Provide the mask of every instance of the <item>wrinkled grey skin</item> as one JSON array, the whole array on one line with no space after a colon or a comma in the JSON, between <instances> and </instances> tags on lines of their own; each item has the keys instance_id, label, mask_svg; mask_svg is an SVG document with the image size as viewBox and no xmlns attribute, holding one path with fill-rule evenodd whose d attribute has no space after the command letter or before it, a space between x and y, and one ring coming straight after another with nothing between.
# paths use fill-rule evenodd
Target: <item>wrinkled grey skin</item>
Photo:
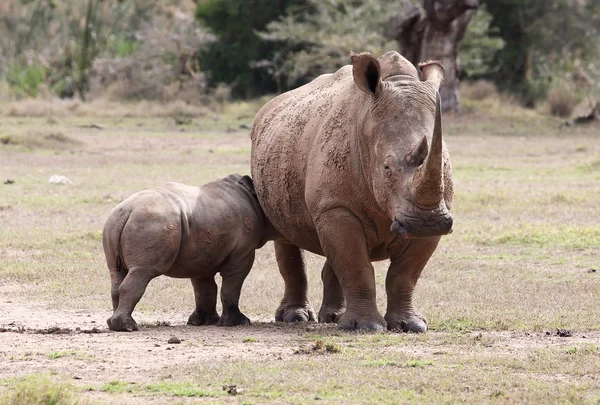
<instances>
[{"instance_id":1,"label":"wrinkled grey skin","mask_svg":"<svg viewBox=\"0 0 600 405\"><path fill-rule=\"evenodd\" d=\"M353 65L343 67L334 74L322 75L310 83L273 99L258 112L252 130L252 173L258 198L266 215L283 237L275 242L276 257L285 283L284 295L276 314L276 320L289 322L315 320L315 314L307 299L307 282L302 249L326 256L327 260L322 271L323 289L323 304L318 317L321 322L336 322L344 329L379 330L386 326L390 330L421 332L427 330L427 321L413 306L413 291L424 267L437 246L441 236L451 232L453 220L449 211L453 193L451 165L442 137L438 90L443 78L443 68L437 61L422 63L423 81L414 66L396 52L389 52L379 58L364 53L352 56ZM379 313L376 305L374 272L371 261L391 259L386 281L387 311L384 319Z\"/></svg>"},{"instance_id":2,"label":"wrinkled grey skin","mask_svg":"<svg viewBox=\"0 0 600 405\"><path fill-rule=\"evenodd\" d=\"M278 234L268 221L258 203L250 177L233 174L223 179L209 183L199 188L172 182L134 194L112 210L103 229L103 247L112 282L111 293L114 313L107 321L109 328L116 331L133 331L139 329L131 314L150 281L160 275L179 278L190 278L194 291L196 307L187 323L193 325L218 325L229 326L250 324L249 319L240 312L238 305L241 287L252 266L256 250ZM220 318L216 310L217 288L214 278L218 272L223 278L221 293L223 312Z\"/></svg>"}]
</instances>

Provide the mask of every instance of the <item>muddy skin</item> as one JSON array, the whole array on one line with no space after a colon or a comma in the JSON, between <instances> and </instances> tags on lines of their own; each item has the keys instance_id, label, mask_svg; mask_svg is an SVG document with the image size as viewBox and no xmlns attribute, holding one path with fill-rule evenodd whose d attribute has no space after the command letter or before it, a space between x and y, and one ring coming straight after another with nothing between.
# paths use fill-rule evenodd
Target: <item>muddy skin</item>
<instances>
[{"instance_id":1,"label":"muddy skin","mask_svg":"<svg viewBox=\"0 0 600 405\"><path fill-rule=\"evenodd\" d=\"M278 235L260 208L250 177L233 174L221 180L209 183L199 188L176 183L167 183L159 187L134 194L113 209L103 229L103 247L111 278L111 294L114 314L107 320L109 329L117 331L137 331L139 326L131 316L134 308L141 298L149 282L160 275L179 278L190 278L193 287L196 307L188 320L189 325L214 325L225 326L250 325L250 320L240 312L238 305L242 285L253 264L256 250ZM224 308L221 316L216 312L217 286L214 279L217 272L223 277L221 300Z\"/></svg>"},{"instance_id":2,"label":"muddy skin","mask_svg":"<svg viewBox=\"0 0 600 405\"><path fill-rule=\"evenodd\" d=\"M398 53L391 51L378 58L366 53L352 55L352 66L346 66L332 74L322 75L310 83L273 99L259 111L252 128L252 173L258 198L266 215L282 236L275 243L277 261L285 284L285 292L276 314L276 320L291 322L313 320L315 315L308 300L304 249L325 256L327 260L322 272L324 295L318 318L322 322L337 322L343 329L388 330L408 332L423 332L427 330L427 320L413 307L413 291L422 271L442 236L451 233L453 224L450 208L453 194L452 173L449 155L442 139L441 116L438 91L444 75L441 63L434 61L421 64L422 80L414 66ZM371 261L391 259L386 282L388 307L384 318L376 308L374 272Z\"/></svg>"}]
</instances>

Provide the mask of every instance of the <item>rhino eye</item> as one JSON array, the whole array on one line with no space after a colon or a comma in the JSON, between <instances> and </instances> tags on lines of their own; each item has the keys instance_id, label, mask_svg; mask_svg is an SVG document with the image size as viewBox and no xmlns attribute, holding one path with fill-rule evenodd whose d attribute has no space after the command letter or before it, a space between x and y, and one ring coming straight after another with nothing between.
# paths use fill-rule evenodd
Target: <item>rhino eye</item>
<instances>
[{"instance_id":1,"label":"rhino eye","mask_svg":"<svg viewBox=\"0 0 600 405\"><path fill-rule=\"evenodd\" d=\"M389 170L389 166L386 162L383 167L385 170Z\"/></svg>"}]
</instances>

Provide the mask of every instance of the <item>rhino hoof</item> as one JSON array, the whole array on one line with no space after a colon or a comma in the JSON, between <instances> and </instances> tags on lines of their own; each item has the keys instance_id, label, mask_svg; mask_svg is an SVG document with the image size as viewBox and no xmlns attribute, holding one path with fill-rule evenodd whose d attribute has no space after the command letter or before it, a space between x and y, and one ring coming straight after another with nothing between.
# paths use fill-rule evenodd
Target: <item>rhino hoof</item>
<instances>
[{"instance_id":1,"label":"rhino hoof","mask_svg":"<svg viewBox=\"0 0 600 405\"><path fill-rule=\"evenodd\" d=\"M297 308L291 308L287 309L283 308L278 309L276 313L275 318L277 322L285 322L289 323L315 321L316 319L315 314L313 310L309 305L305 307Z\"/></svg>"},{"instance_id":2,"label":"rhino hoof","mask_svg":"<svg viewBox=\"0 0 600 405\"><path fill-rule=\"evenodd\" d=\"M251 321L242 313L238 311L238 313L233 313L223 314L216 325L220 326L241 326L239 325L247 326L251 324Z\"/></svg>"},{"instance_id":3,"label":"rhino hoof","mask_svg":"<svg viewBox=\"0 0 600 405\"><path fill-rule=\"evenodd\" d=\"M340 316L344 314L345 312L345 308L342 308L338 310L330 309L326 309L322 308L319 312L318 318L318 322L321 323L337 323L339 320Z\"/></svg>"},{"instance_id":4,"label":"rhino hoof","mask_svg":"<svg viewBox=\"0 0 600 405\"><path fill-rule=\"evenodd\" d=\"M189 325L197 326L208 325L214 325L218 323L219 319L219 315L215 312L202 312L195 310L190 316L187 323Z\"/></svg>"},{"instance_id":5,"label":"rhino hoof","mask_svg":"<svg viewBox=\"0 0 600 405\"><path fill-rule=\"evenodd\" d=\"M384 329L385 322L381 319L370 320L364 319L358 319L355 317L350 316L346 313L339 318L338 324L340 328L347 330L377 331L380 331Z\"/></svg>"},{"instance_id":6,"label":"rhino hoof","mask_svg":"<svg viewBox=\"0 0 600 405\"><path fill-rule=\"evenodd\" d=\"M138 326L131 316L114 316L114 315L107 320L107 324L109 329L115 331L123 331L130 332L139 330Z\"/></svg>"},{"instance_id":7,"label":"rhino hoof","mask_svg":"<svg viewBox=\"0 0 600 405\"><path fill-rule=\"evenodd\" d=\"M407 321L405 320L401 320L397 322L392 322L388 323L388 330L397 332L414 333L423 333L428 330L428 326L426 320L424 319L413 317Z\"/></svg>"}]
</instances>

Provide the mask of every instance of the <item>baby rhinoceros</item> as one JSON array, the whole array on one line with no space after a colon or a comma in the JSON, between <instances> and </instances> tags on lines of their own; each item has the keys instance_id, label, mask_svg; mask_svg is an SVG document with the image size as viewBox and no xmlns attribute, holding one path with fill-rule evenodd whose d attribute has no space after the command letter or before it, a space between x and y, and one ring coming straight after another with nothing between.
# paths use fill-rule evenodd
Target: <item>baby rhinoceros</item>
<instances>
[{"instance_id":1,"label":"baby rhinoceros","mask_svg":"<svg viewBox=\"0 0 600 405\"><path fill-rule=\"evenodd\" d=\"M103 247L111 278L111 293L114 313L107 321L109 329L117 331L133 331L139 329L131 315L135 306L141 298L149 282L154 278L161 275L179 278L190 278L193 286L196 306L187 323L193 325L247 325L251 322L238 308L241 287L253 264L255 251L277 235L258 203L251 177L233 174L223 179L209 183L199 188L172 182L134 194L112 210L103 229ZM223 312L220 318L216 310L217 286L214 279L217 272L222 275L221 297Z\"/></svg>"}]
</instances>

